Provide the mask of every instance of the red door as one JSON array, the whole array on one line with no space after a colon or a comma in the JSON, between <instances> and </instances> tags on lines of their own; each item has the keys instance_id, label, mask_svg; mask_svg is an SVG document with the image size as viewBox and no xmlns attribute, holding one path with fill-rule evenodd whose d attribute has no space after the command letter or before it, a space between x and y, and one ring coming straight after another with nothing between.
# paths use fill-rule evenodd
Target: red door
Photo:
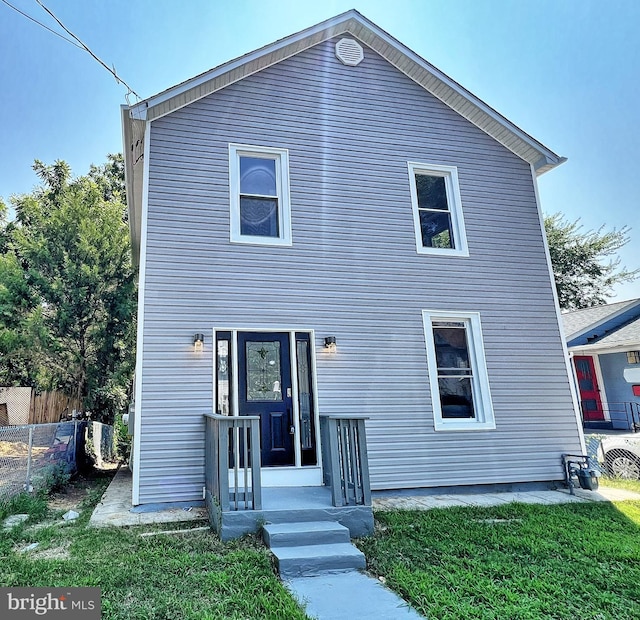
<instances>
[{"instance_id":1,"label":"red door","mask_svg":"<svg viewBox=\"0 0 640 620\"><path fill-rule=\"evenodd\" d=\"M604 414L594 366L593 358L589 356L573 356L580 396L582 412L584 421L600 421L604 420Z\"/></svg>"}]
</instances>

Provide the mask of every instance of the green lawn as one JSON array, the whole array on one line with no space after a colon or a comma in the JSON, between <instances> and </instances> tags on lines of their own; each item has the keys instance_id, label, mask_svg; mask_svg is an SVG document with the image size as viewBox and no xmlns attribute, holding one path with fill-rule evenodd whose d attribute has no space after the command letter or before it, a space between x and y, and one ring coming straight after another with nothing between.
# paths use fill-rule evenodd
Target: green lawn
<instances>
[{"instance_id":1,"label":"green lawn","mask_svg":"<svg viewBox=\"0 0 640 620\"><path fill-rule=\"evenodd\" d=\"M67 525L53 525L39 529L32 527L56 517L59 524L62 510L52 514L42 497L22 499L13 508L0 507L0 517L21 511L33 515L30 520L10 533L0 535L0 586L93 586L101 588L103 616L105 620L128 619L190 619L197 620L220 619L303 619L307 618L276 577L268 551L256 537L224 544L210 531L154 536L142 539L139 534L155 528L149 527L94 529L86 526L92 507L100 496L108 480L101 480L96 488L88 489L81 520ZM16 552L31 542L40 542L39 548L26 554ZM156 529L171 529L165 525Z\"/></svg>"},{"instance_id":2,"label":"green lawn","mask_svg":"<svg viewBox=\"0 0 640 620\"><path fill-rule=\"evenodd\" d=\"M426 616L440 620L469 619L604 619L619 620L640 618L640 502L621 502L617 504L572 504L549 506L515 504L493 508L459 508L437 509L423 512L411 511L380 512L376 513L376 535L357 542L367 556L369 570L375 575L383 576L386 583Z\"/></svg>"},{"instance_id":3,"label":"green lawn","mask_svg":"<svg viewBox=\"0 0 640 620\"><path fill-rule=\"evenodd\" d=\"M604 487L608 487L627 490L636 492L640 494L640 480L618 478L612 477L602 477L599 481L600 486Z\"/></svg>"},{"instance_id":4,"label":"green lawn","mask_svg":"<svg viewBox=\"0 0 640 620\"><path fill-rule=\"evenodd\" d=\"M570 504L557 506L511 505L492 508L452 508L418 511L377 512L375 536L356 542L366 555L370 572L380 577L428 618L439 620L474 619L517 620L521 619L622 620L640 617L640 501L611 504ZM65 508L48 506L46 496L22 497L12 506L0 505L0 518L19 512L30 513L31 519L11 532L0 534L0 586L97 586L102 590L103 619L146 619L303 619L307 618L276 577L269 552L256 537L223 544L210 531L188 532L193 524L150 527L95 529L86 526L90 513L110 478L100 477L77 481L69 488L82 504L82 518L68 525L59 525ZM173 528L185 528L181 534L141 537L139 533ZM33 541L41 543L36 550L22 555L18 551Z\"/></svg>"}]
</instances>

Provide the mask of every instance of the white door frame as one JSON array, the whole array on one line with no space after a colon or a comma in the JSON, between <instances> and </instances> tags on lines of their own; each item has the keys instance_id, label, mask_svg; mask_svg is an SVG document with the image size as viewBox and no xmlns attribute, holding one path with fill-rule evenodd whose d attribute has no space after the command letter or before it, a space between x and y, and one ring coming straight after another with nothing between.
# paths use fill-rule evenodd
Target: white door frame
<instances>
[{"instance_id":1,"label":"white door frame","mask_svg":"<svg viewBox=\"0 0 640 620\"><path fill-rule=\"evenodd\" d=\"M230 389L231 410L233 415L239 415L238 381L238 356L237 339L240 332L288 333L289 338L292 390L292 407L295 432L294 449L295 462L294 466L274 467L261 467L262 487L310 486L321 486L323 482L321 459L321 445L317 391L315 332L313 329L284 327L280 328L251 326L230 328L216 327L212 328L213 356L212 383L213 389L212 400L214 413L216 411L217 395L216 359L217 355L216 336L218 332L226 332L231 334L231 363L232 379ZM313 423L315 428L316 448L316 466L302 465L300 421L296 341L295 334L300 332L309 333L311 368L311 387L313 391Z\"/></svg>"}]
</instances>

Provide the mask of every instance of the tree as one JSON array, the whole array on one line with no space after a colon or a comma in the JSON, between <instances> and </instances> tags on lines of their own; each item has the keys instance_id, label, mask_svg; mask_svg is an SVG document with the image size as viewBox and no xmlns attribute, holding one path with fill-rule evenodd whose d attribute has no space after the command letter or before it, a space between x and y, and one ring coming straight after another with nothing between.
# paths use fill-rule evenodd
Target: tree
<instances>
[{"instance_id":1,"label":"tree","mask_svg":"<svg viewBox=\"0 0 640 620\"><path fill-rule=\"evenodd\" d=\"M11 202L16 212L16 221L8 224L4 217L0 239L0 354L9 362L0 368L0 383L27 384L40 389L58 389L77 395L98 419L109 421L125 403L134 365L134 341L135 281L131 264L123 189L124 183L121 156L110 155L108 163L101 167L92 166L88 175L73 179L68 165L60 160L48 166L36 160L34 168L43 185L29 194L12 197Z\"/></svg>"},{"instance_id":2,"label":"tree","mask_svg":"<svg viewBox=\"0 0 640 620\"><path fill-rule=\"evenodd\" d=\"M560 306L563 309L580 309L605 303L615 284L634 280L640 275L640 270L629 271L621 266L619 257L613 258L618 250L629 242L629 228L625 226L619 230L604 231L604 225L595 231L583 232L580 220L569 222L560 212L544 217L545 228Z\"/></svg>"}]
</instances>

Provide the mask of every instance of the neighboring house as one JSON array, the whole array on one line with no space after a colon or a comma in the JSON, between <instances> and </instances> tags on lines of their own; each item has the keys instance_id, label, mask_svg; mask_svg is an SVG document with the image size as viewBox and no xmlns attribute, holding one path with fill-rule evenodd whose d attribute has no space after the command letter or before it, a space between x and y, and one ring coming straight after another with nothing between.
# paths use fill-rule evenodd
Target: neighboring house
<instances>
[{"instance_id":1,"label":"neighboring house","mask_svg":"<svg viewBox=\"0 0 640 620\"><path fill-rule=\"evenodd\" d=\"M139 304L133 452L133 504L202 499L205 476L205 413L260 416L262 486L322 486L324 459L319 417L367 415L368 466L373 490L563 480L561 453L582 451L581 427L562 335L538 201L536 177L562 163L562 159L357 12L350 11L221 66L123 110L126 176L134 261L139 267ZM214 466L227 467L224 454Z\"/></svg>"},{"instance_id":2,"label":"neighboring house","mask_svg":"<svg viewBox=\"0 0 640 620\"><path fill-rule=\"evenodd\" d=\"M30 418L31 402L33 389L30 387L0 387L0 426L9 425L25 425L30 423Z\"/></svg>"},{"instance_id":3,"label":"neighboring house","mask_svg":"<svg viewBox=\"0 0 640 620\"><path fill-rule=\"evenodd\" d=\"M636 299L567 312L562 315L566 340L572 359L585 427L627 430L640 430L640 299Z\"/></svg>"}]
</instances>

